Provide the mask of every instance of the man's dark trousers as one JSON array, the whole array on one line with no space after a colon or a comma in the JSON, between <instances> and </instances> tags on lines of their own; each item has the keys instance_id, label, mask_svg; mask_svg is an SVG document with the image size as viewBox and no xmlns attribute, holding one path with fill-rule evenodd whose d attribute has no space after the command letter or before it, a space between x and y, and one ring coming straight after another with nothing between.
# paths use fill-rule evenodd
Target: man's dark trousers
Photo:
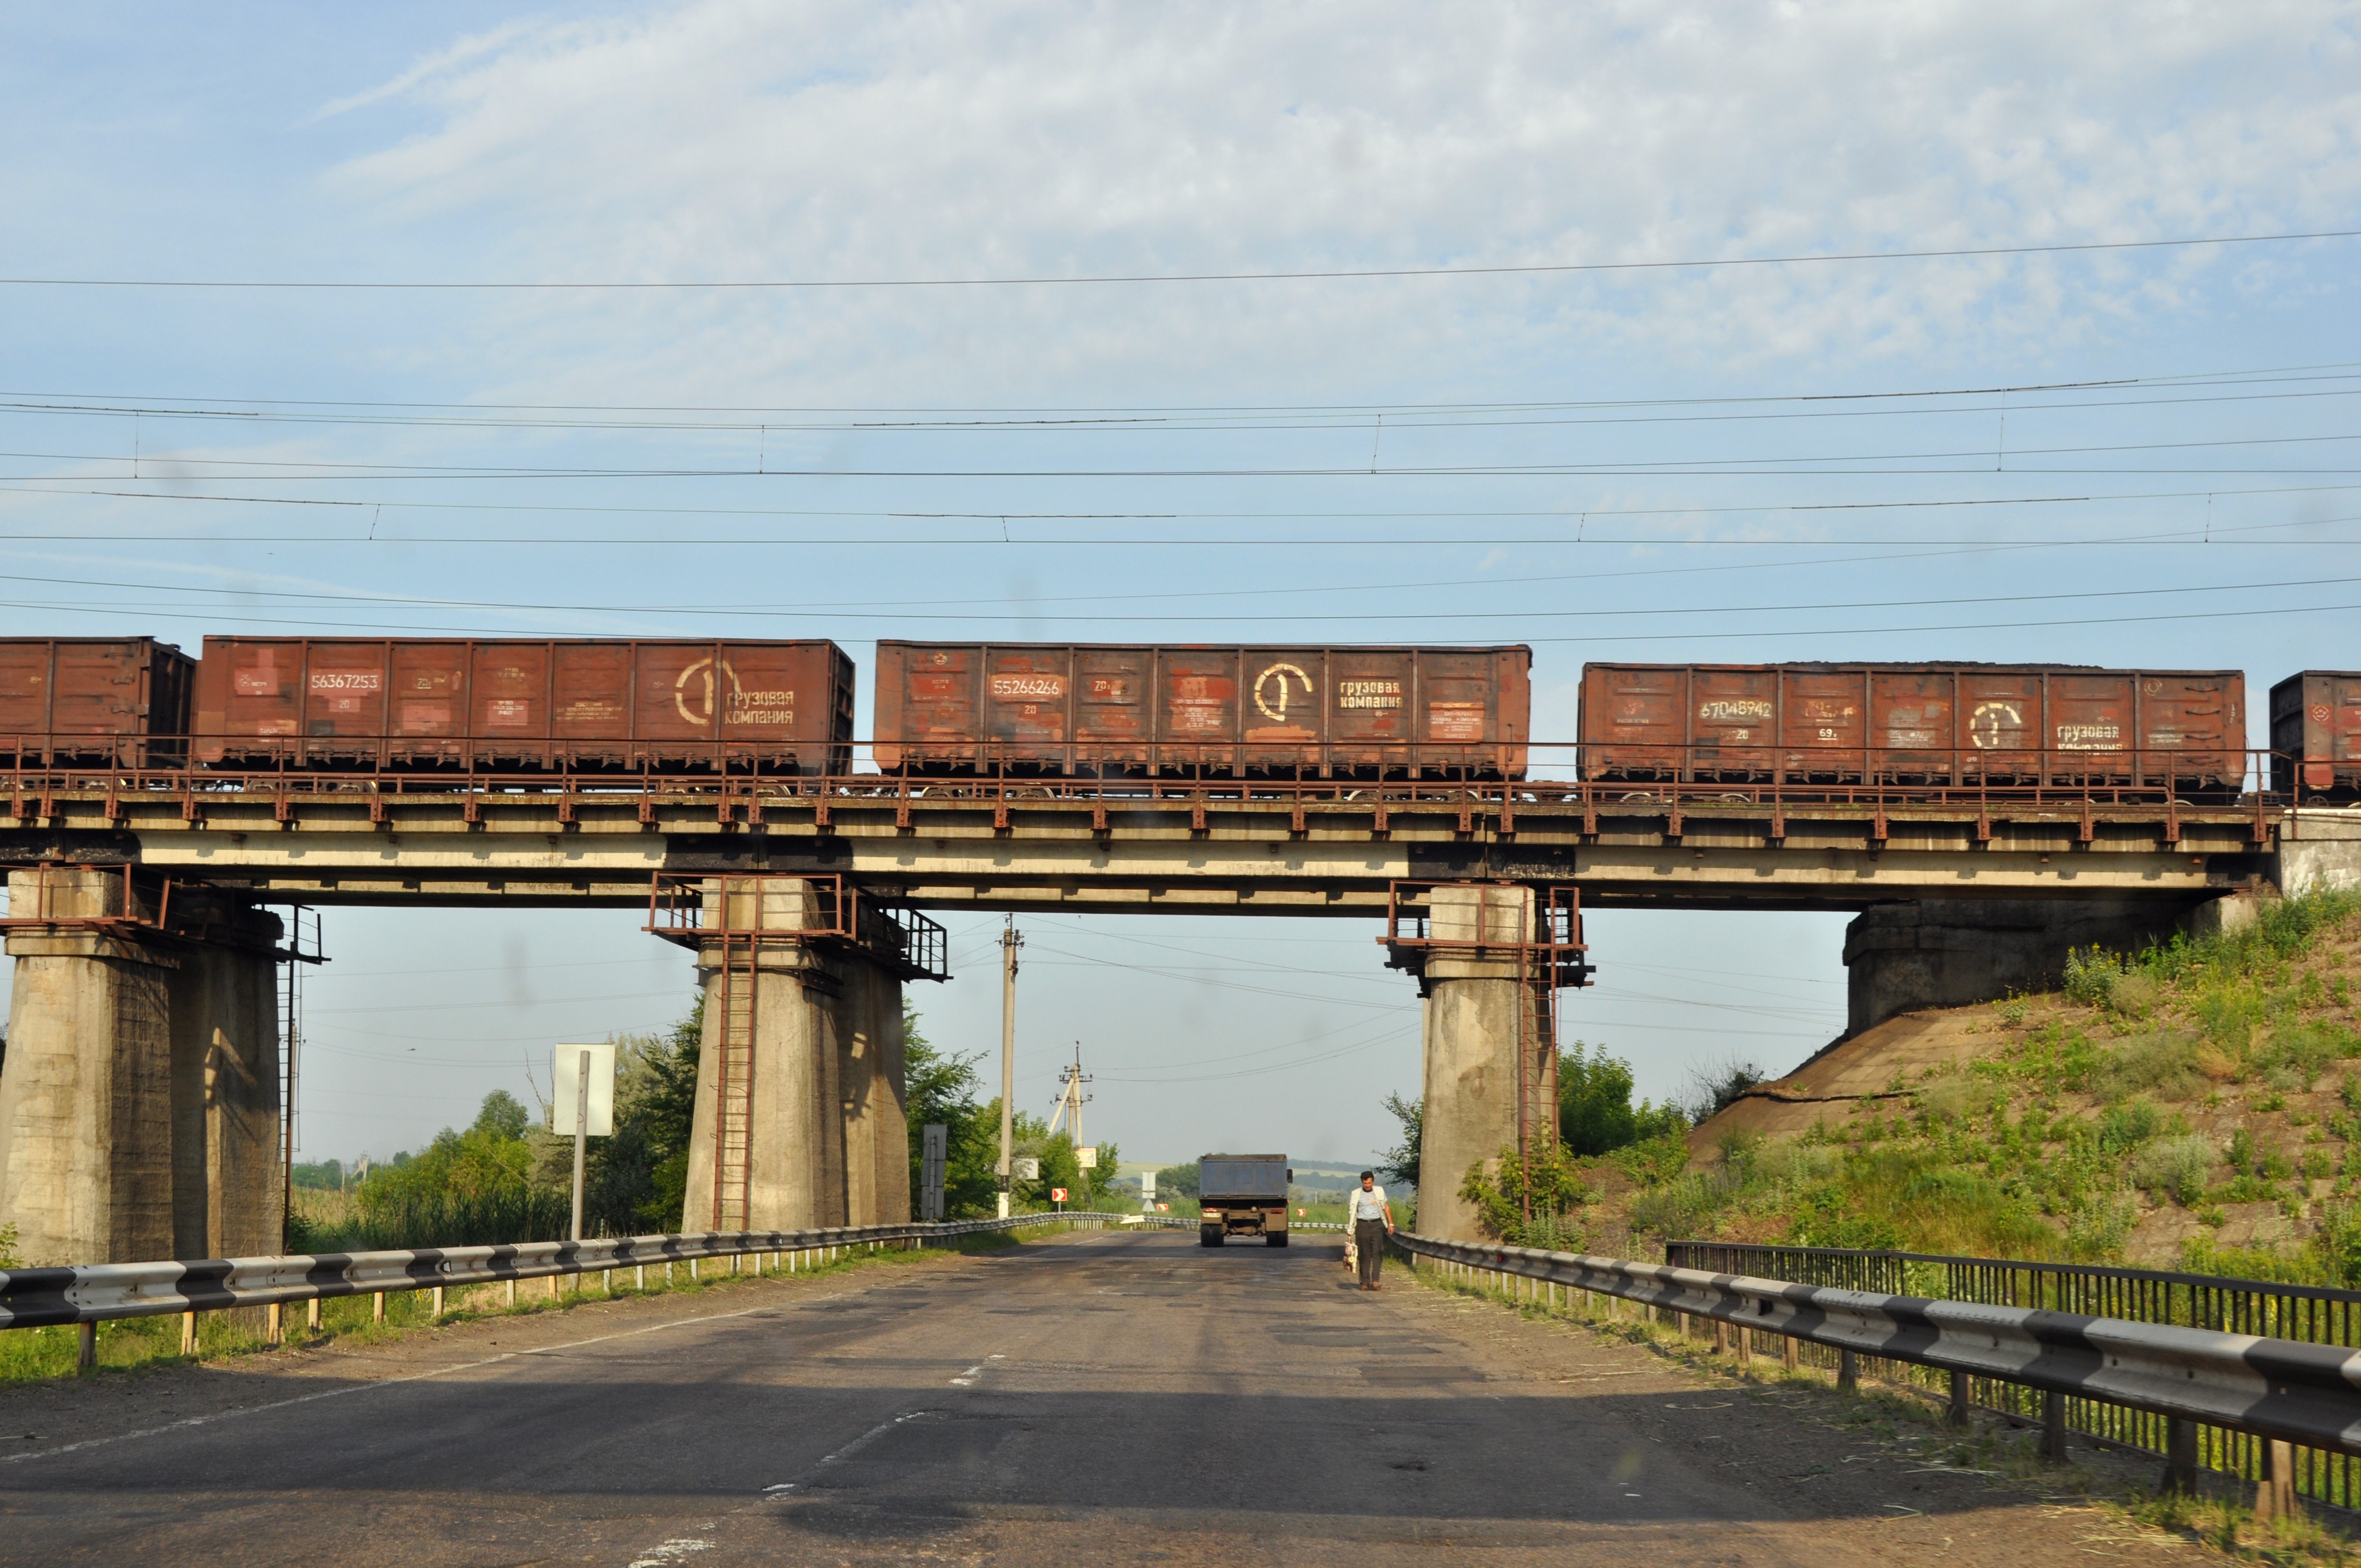
<instances>
[{"instance_id":1,"label":"man's dark trousers","mask_svg":"<svg viewBox=\"0 0 2361 1568\"><path fill-rule=\"evenodd\" d=\"M1358 1282L1365 1287L1377 1285L1387 1233L1382 1220L1362 1219L1356 1223L1355 1239L1357 1251Z\"/></svg>"}]
</instances>

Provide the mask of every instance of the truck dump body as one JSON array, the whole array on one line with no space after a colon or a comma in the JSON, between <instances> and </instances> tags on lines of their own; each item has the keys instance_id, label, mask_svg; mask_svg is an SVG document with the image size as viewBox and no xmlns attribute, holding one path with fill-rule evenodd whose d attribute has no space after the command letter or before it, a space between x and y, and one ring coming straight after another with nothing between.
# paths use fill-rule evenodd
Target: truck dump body
<instances>
[{"instance_id":1,"label":"truck dump body","mask_svg":"<svg viewBox=\"0 0 2361 1568\"><path fill-rule=\"evenodd\" d=\"M1285 1155L1263 1156L1208 1156L1200 1159L1201 1245L1217 1247L1230 1234L1261 1235L1271 1247L1287 1245L1288 1199L1292 1178Z\"/></svg>"}]
</instances>

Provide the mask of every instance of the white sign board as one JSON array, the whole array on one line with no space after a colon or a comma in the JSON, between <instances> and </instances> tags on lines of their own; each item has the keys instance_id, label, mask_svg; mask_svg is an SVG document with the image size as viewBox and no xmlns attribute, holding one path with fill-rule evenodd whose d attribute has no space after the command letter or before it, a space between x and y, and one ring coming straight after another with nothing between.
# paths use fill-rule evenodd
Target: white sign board
<instances>
[{"instance_id":1,"label":"white sign board","mask_svg":"<svg viewBox=\"0 0 2361 1568\"><path fill-rule=\"evenodd\" d=\"M1097 1163L1097 1151L1095 1146L1082 1146L1075 1149L1080 1168L1088 1169L1095 1169Z\"/></svg>"},{"instance_id":2,"label":"white sign board","mask_svg":"<svg viewBox=\"0 0 2361 1568\"><path fill-rule=\"evenodd\" d=\"M1028 1180L1039 1180L1039 1161L1038 1157L1019 1157L1012 1158L1012 1174L1016 1179Z\"/></svg>"},{"instance_id":3,"label":"white sign board","mask_svg":"<svg viewBox=\"0 0 2361 1568\"><path fill-rule=\"evenodd\" d=\"M1156 1171L1151 1170L1141 1173L1141 1194L1144 1201L1153 1201L1156 1191Z\"/></svg>"},{"instance_id":4,"label":"white sign board","mask_svg":"<svg viewBox=\"0 0 2361 1568\"><path fill-rule=\"evenodd\" d=\"M580 1130L592 1136L612 1135L616 1047L610 1042L593 1044L559 1044L554 1052L555 1078L550 1132L568 1137L577 1134L577 1114L582 1083L582 1061L586 1052L589 1058L588 1125Z\"/></svg>"}]
</instances>

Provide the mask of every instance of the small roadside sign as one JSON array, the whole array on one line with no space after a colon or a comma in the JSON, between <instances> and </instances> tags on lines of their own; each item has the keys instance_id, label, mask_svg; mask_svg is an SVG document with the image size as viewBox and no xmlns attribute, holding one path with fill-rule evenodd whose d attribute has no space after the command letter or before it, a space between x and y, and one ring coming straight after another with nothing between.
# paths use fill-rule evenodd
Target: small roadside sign
<instances>
[{"instance_id":1,"label":"small roadside sign","mask_svg":"<svg viewBox=\"0 0 2361 1568\"><path fill-rule=\"evenodd\" d=\"M1051 1189L1050 1196L1053 1201L1061 1203L1067 1200L1068 1192L1066 1189L1060 1187Z\"/></svg>"},{"instance_id":2,"label":"small roadside sign","mask_svg":"<svg viewBox=\"0 0 2361 1568\"><path fill-rule=\"evenodd\" d=\"M1076 1148L1078 1166L1083 1169L1093 1169L1096 1168L1098 1152L1095 1146L1086 1146Z\"/></svg>"}]
</instances>

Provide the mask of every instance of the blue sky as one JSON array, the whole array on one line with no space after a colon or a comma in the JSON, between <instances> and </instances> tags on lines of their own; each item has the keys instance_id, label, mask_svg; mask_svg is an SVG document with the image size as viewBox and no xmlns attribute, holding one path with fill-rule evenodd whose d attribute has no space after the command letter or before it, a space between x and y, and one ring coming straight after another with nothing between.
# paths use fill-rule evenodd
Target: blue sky
<instances>
[{"instance_id":1,"label":"blue sky","mask_svg":"<svg viewBox=\"0 0 2361 1568\"><path fill-rule=\"evenodd\" d=\"M663 285L1460 269L2096 245L2361 228L2355 6L1465 6L758 5L713 3L592 9L60 6L12 16L0 53L0 613L17 632L302 630L833 636L864 666L876 636L1532 642L1539 736L1566 738L1584 659L1965 658L2245 668L2255 691L2301 666L2351 666L2361 604L2353 240L1554 273L971 287L367 289L93 287L92 281ZM1256 1145L1349 1161L1389 1141L1379 1096L1417 1083L1416 1003L1358 924L1029 920L1021 1094L1045 1110L1072 1040L1100 1076L1092 1125L1137 1157ZM412 1146L567 1038L663 1024L686 1002L687 966L625 914L328 912L329 967L313 981L302 1141L312 1157ZM1841 916L1604 914L1590 922L1604 983L1572 1003L1576 1029L1633 1060L1647 1093L1678 1092L1692 1063L1738 1055L1782 1069L1841 1026ZM931 1034L961 1049L997 1047L991 920L950 920L962 979L919 996Z\"/></svg>"}]
</instances>

